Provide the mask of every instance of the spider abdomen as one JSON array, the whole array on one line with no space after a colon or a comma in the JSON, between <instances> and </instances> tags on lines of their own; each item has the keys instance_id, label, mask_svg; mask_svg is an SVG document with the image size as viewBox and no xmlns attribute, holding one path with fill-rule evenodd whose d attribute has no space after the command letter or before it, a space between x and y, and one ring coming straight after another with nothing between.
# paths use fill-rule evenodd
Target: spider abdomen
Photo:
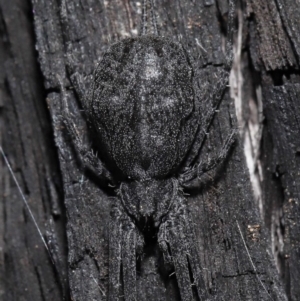
<instances>
[{"instance_id":1,"label":"spider abdomen","mask_svg":"<svg viewBox=\"0 0 300 301\"><path fill-rule=\"evenodd\" d=\"M192 69L182 46L165 38L154 36L144 36L137 38L130 38L113 45L103 58L96 72L94 85L91 97L88 104L88 113L95 128L100 135L102 144L106 147L107 153L125 175L131 178L139 180L141 179L165 177L178 166L187 152L193 140L196 127L195 122L191 122L195 116Z\"/></svg>"}]
</instances>

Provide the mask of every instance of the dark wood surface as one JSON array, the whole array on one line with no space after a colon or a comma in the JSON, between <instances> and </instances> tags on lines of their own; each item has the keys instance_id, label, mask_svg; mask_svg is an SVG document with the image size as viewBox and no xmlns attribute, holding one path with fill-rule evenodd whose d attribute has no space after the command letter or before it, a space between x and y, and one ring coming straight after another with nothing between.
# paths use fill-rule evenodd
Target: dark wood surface
<instances>
[{"instance_id":1,"label":"dark wood surface","mask_svg":"<svg viewBox=\"0 0 300 301\"><path fill-rule=\"evenodd\" d=\"M112 42L137 34L140 21L141 1L54 0L10 1L0 0L0 59L1 65L0 88L0 141L34 213L46 239L51 242L52 255L57 265L54 269L7 169L1 160L0 181L0 296L5 300L70 300L106 300L108 275L108 227L111 191L83 172L61 121L61 95L56 75L61 77L67 90L69 103L77 124L89 143L89 138L77 97L70 84L71 71L66 68L66 55L71 56L76 70L85 76L88 90L93 70L104 52ZM300 300L299 275L300 267L299 234L299 183L300 145L298 116L300 91L298 66L300 51L300 24L298 19L300 7L295 1L267 0L249 0L240 4L239 17L243 24L239 56L234 68L239 68L242 82L232 95L241 95L241 137L225 165L217 171L217 177L200 190L192 192L188 198L189 206L195 225L201 265L205 270L204 278L213 300ZM228 6L225 1L158 0L156 6L161 34L182 42L196 65L198 74L204 81L199 83L204 97L208 95L215 82L215 76L224 63L224 42L226 38L226 17ZM145 258L141 265L138 280L139 300L180 300L175 276L160 271L162 263L157 247L153 245L147 247ZM220 148L229 130L229 116L234 114L234 104L227 91L204 146L202 159L213 156ZM260 153L253 174L258 184L249 175L245 157L246 137L253 121L253 104L257 107L262 99L264 119ZM249 253L255 266L255 271L249 257Z\"/></svg>"}]
</instances>

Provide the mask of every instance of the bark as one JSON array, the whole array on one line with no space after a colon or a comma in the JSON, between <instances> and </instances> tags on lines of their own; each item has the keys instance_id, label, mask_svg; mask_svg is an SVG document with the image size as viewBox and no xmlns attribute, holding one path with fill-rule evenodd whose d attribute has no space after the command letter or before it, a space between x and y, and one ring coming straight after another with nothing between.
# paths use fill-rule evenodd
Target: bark
<instances>
[{"instance_id":1,"label":"bark","mask_svg":"<svg viewBox=\"0 0 300 301\"><path fill-rule=\"evenodd\" d=\"M250 21L250 37L250 53L253 69L260 77L259 85L261 86L263 99L263 110L265 118L261 157L262 171L262 186L264 205L264 220L271 233L275 257L289 300L300 300L299 273L300 264L299 259L300 253L299 194L300 190L299 173L299 152L300 138L299 133L300 127L298 114L300 105L299 101L300 85L299 69L300 49L300 24L298 18L300 10L299 3L291 1L271 0L266 1L250 0L248 4L247 11Z\"/></svg>"},{"instance_id":2,"label":"bark","mask_svg":"<svg viewBox=\"0 0 300 301\"><path fill-rule=\"evenodd\" d=\"M43 78L37 60L37 54L34 48L35 42L31 4L27 1L0 1L1 34L0 47L1 72L0 79L0 124L1 134L0 141L15 174L43 234L50 238L52 231L56 233L56 239L65 258L61 260L62 270L66 269L66 256L65 219L62 213L63 197L60 173L58 163L57 152L53 142L53 134L50 121L50 116L45 103L46 92L43 86ZM60 300L62 295L62 288L57 279L57 274L27 210L26 209L19 192L1 156L0 179L1 184L0 205L1 268L0 292L1 300Z\"/></svg>"},{"instance_id":3,"label":"bark","mask_svg":"<svg viewBox=\"0 0 300 301\"><path fill-rule=\"evenodd\" d=\"M67 69L66 55L72 58L77 71L86 76L88 90L94 68L108 46L114 42L138 33L142 3L137 1L56 0L9 1L0 0L1 47L0 115L1 143L42 230L50 245L56 269L52 264L7 169L2 161L0 176L1 182L1 268L0 294L4 300L63 300L106 300L108 279L108 228L111 191L82 170L61 119L61 95L56 75L61 77L67 89L69 105L77 124L86 137L86 143L91 142L76 94L70 85L70 73ZM300 105L297 96L300 92L298 71L300 40L297 20L299 5L293 2L249 0L240 4L239 12L240 28L237 41L237 57L231 82L233 97L238 108L238 119L241 124L241 136L228 161L217 172L217 178L201 189L195 189L187 199L194 220L201 264L205 271L205 281L213 300L300 300L300 292L296 282L300 280L299 223L299 125L297 113ZM215 82L214 76L224 64L223 44L226 37L226 17L228 6L224 1L211 1L163 0L156 3L160 33L182 42L199 69L198 73L203 80L203 94L205 100ZM175 275L170 276L161 269L162 262L157 248L154 243L145 249L146 256L140 267L138 279L139 300L180 300ZM203 150L202 161L217 153L230 129L230 115L234 115L234 104L226 91L220 110L214 121ZM262 101L264 119L262 137L261 127L255 128L260 122L260 105ZM66 264L66 241L64 232L67 236L68 252L68 264ZM258 150L261 143L260 156Z\"/></svg>"}]
</instances>

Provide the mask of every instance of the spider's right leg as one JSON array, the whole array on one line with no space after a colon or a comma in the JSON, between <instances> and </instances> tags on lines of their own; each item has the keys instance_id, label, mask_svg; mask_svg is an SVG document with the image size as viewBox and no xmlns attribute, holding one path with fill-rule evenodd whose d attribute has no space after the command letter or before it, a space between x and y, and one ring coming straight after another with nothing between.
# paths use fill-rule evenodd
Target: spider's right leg
<instances>
[{"instance_id":1,"label":"spider's right leg","mask_svg":"<svg viewBox=\"0 0 300 301\"><path fill-rule=\"evenodd\" d=\"M121 251L122 251L121 247L122 243L122 211L117 201L116 203L112 205L110 221L109 226L109 296L108 301L114 301L119 300L121 282L120 284L121 261L122 256Z\"/></svg>"},{"instance_id":2,"label":"spider's right leg","mask_svg":"<svg viewBox=\"0 0 300 301\"><path fill-rule=\"evenodd\" d=\"M136 252L137 232L136 228L134 224L128 216L124 214L123 222L122 229L123 227L122 244L122 261L123 273L124 293L124 297L125 301L137 301L136 278Z\"/></svg>"},{"instance_id":3,"label":"spider's right leg","mask_svg":"<svg viewBox=\"0 0 300 301\"><path fill-rule=\"evenodd\" d=\"M190 274L188 265L188 261L186 249L186 242L184 234L183 224L181 220L181 216L179 213L178 215L170 216L170 220L166 222L170 225L168 225L168 241L171 252L172 259L175 269L176 276L179 288L182 301L193 301L193 295L190 278L189 274Z\"/></svg>"},{"instance_id":4,"label":"spider's right leg","mask_svg":"<svg viewBox=\"0 0 300 301\"><path fill-rule=\"evenodd\" d=\"M235 128L233 128L228 135L218 155L214 157L206 162L201 162L194 167L189 170L181 175L180 176L179 180L181 184L183 187L187 187L184 185L188 183L191 184L193 180L197 178L199 179L206 173L214 169L225 161L228 156L231 149L236 140L236 134L237 132Z\"/></svg>"},{"instance_id":5,"label":"spider's right leg","mask_svg":"<svg viewBox=\"0 0 300 301\"><path fill-rule=\"evenodd\" d=\"M73 121L74 117L69 110L67 95L61 79L58 75L57 77L60 87L62 94L62 113L63 121L69 134L70 134L72 142L79 157L84 167L90 170L97 176L102 179L112 181L112 177L110 173L103 165L100 159L94 154L92 150L88 149L84 144L80 132Z\"/></svg>"},{"instance_id":6,"label":"spider's right leg","mask_svg":"<svg viewBox=\"0 0 300 301\"><path fill-rule=\"evenodd\" d=\"M185 167L189 167L195 163L199 157L199 153L205 140L207 134L212 123L217 110L221 103L223 98L223 95L227 87L229 78L229 72L224 70L220 70L216 76L218 79L210 95L211 102L210 100L211 105L209 109L205 111L205 116L202 117L200 125L194 142L190 151L187 159L185 163Z\"/></svg>"},{"instance_id":7,"label":"spider's right leg","mask_svg":"<svg viewBox=\"0 0 300 301\"><path fill-rule=\"evenodd\" d=\"M195 286L199 300L207 300L207 293L202 275L203 272L199 262L199 253L197 249L195 235L192 222L186 207L186 200L180 197L178 197L164 221L160 226L158 237L158 242L165 258L167 258L167 262L171 259L174 265L177 280L180 292L181 298L184 301L190 301L194 300L192 286ZM191 273L194 281L189 277Z\"/></svg>"},{"instance_id":8,"label":"spider's right leg","mask_svg":"<svg viewBox=\"0 0 300 301\"><path fill-rule=\"evenodd\" d=\"M190 167L195 161L199 156L199 152L204 142L207 133L208 133L216 112L222 101L224 93L228 86L230 71L232 66L233 58L233 44L234 24L234 20L236 5L236 0L229 0L228 22L227 25L227 37L224 69L222 69L215 75L217 80L209 96L210 101L211 105L209 109L205 111L205 116L202 118L198 132L185 164L186 167Z\"/></svg>"}]
</instances>

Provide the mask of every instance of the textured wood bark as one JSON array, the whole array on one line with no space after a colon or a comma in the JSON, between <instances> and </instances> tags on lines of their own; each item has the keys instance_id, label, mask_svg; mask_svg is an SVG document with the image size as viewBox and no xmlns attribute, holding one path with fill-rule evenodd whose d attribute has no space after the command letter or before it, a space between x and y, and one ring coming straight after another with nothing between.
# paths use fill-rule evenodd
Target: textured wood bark
<instances>
[{"instance_id":1,"label":"textured wood bark","mask_svg":"<svg viewBox=\"0 0 300 301\"><path fill-rule=\"evenodd\" d=\"M64 220L61 215L60 178L64 188L64 201L67 219L68 267L64 266L63 254L57 262L59 270L68 273L71 300L106 300L108 277L108 226L112 191L99 185L96 180L82 171L61 120L61 95L56 75L62 78L67 89L69 103L76 122L86 137L86 144L91 142L77 99L69 80L71 73L67 68L66 54L72 58L76 71L86 76L87 90L92 79L92 73L101 56L111 43L138 33L142 3L138 1L54 0L32 0L31 7L28 1L15 0L7 3L3 0L1 4L1 63L4 71L1 75L1 103L0 128L3 133L1 141L42 228L54 215L55 225L42 230L55 233L52 239L58 237L60 253L64 253ZM299 124L297 118L299 83L297 72L299 57L296 4L254 0L248 0L242 7L244 14L242 49L240 58L241 74L245 83L241 85L242 105L242 118L249 127L251 101L257 98L256 87L262 87L265 119L262 154L260 160L264 180L257 180L261 184L264 218L262 223L257 201L254 199L243 150L243 139L239 140L227 163L217 171L217 179L199 190L193 190L188 198L189 206L195 225L198 246L201 251L200 257L206 283L213 300L287 300L271 253L271 243L284 245L275 262L281 267L281 279L290 300L298 300L299 263L299 191L297 187L299 175ZM65 293L63 280L55 272L5 167L0 174L3 191L0 204L2 217L0 230L3 249L1 267L7 283L0 281L0 292L6 300L62 300ZM223 41L226 36L226 17L228 6L224 1L211 1L163 0L156 3L161 33L182 42L191 57L198 65L197 73L204 80L200 83L205 100L215 82L214 76L224 64ZM162 261L156 245L146 247L146 255L138 274L138 300L180 300L175 276L162 271ZM234 114L234 106L227 92L204 146L202 160L218 152L230 128L229 116ZM34 39L30 8L33 12L36 42ZM56 152L59 158L61 177L59 176ZM39 66L34 48L34 41L38 52ZM250 261L249 253L255 265L256 271ZM55 139L51 138L51 123ZM47 112L46 107L50 110L51 122Z\"/></svg>"},{"instance_id":2,"label":"textured wood bark","mask_svg":"<svg viewBox=\"0 0 300 301\"><path fill-rule=\"evenodd\" d=\"M0 63L1 67L0 84L0 142L11 164L17 179L29 203L35 217L43 233L55 231L60 248L65 254L65 263L61 269L66 269L65 219L62 213L62 190L56 150L53 144L53 136L49 113L45 104L45 90L43 86L43 78L38 65L35 49L34 33L31 6L28 1L16 0L18 1L0 1ZM62 300L62 288L57 279L57 275L39 235L23 203L18 190L1 156L0 179L0 242L1 246L0 251L1 256L0 263L0 295L1 300Z\"/></svg>"},{"instance_id":3,"label":"textured wood bark","mask_svg":"<svg viewBox=\"0 0 300 301\"><path fill-rule=\"evenodd\" d=\"M262 89L263 103L263 111L265 118L261 158L263 174L262 186L264 206L264 220L272 235L273 248L280 273L283 279L289 300L300 300L299 278L300 258L299 197L300 186L299 177L299 147L300 143L298 114L300 104L299 100L300 84L299 70L300 48L300 27L299 18L300 6L298 2L291 1L271 0L266 1L252 0L247 2L247 10L250 21L250 53L254 70L260 77L259 85Z\"/></svg>"}]
</instances>

